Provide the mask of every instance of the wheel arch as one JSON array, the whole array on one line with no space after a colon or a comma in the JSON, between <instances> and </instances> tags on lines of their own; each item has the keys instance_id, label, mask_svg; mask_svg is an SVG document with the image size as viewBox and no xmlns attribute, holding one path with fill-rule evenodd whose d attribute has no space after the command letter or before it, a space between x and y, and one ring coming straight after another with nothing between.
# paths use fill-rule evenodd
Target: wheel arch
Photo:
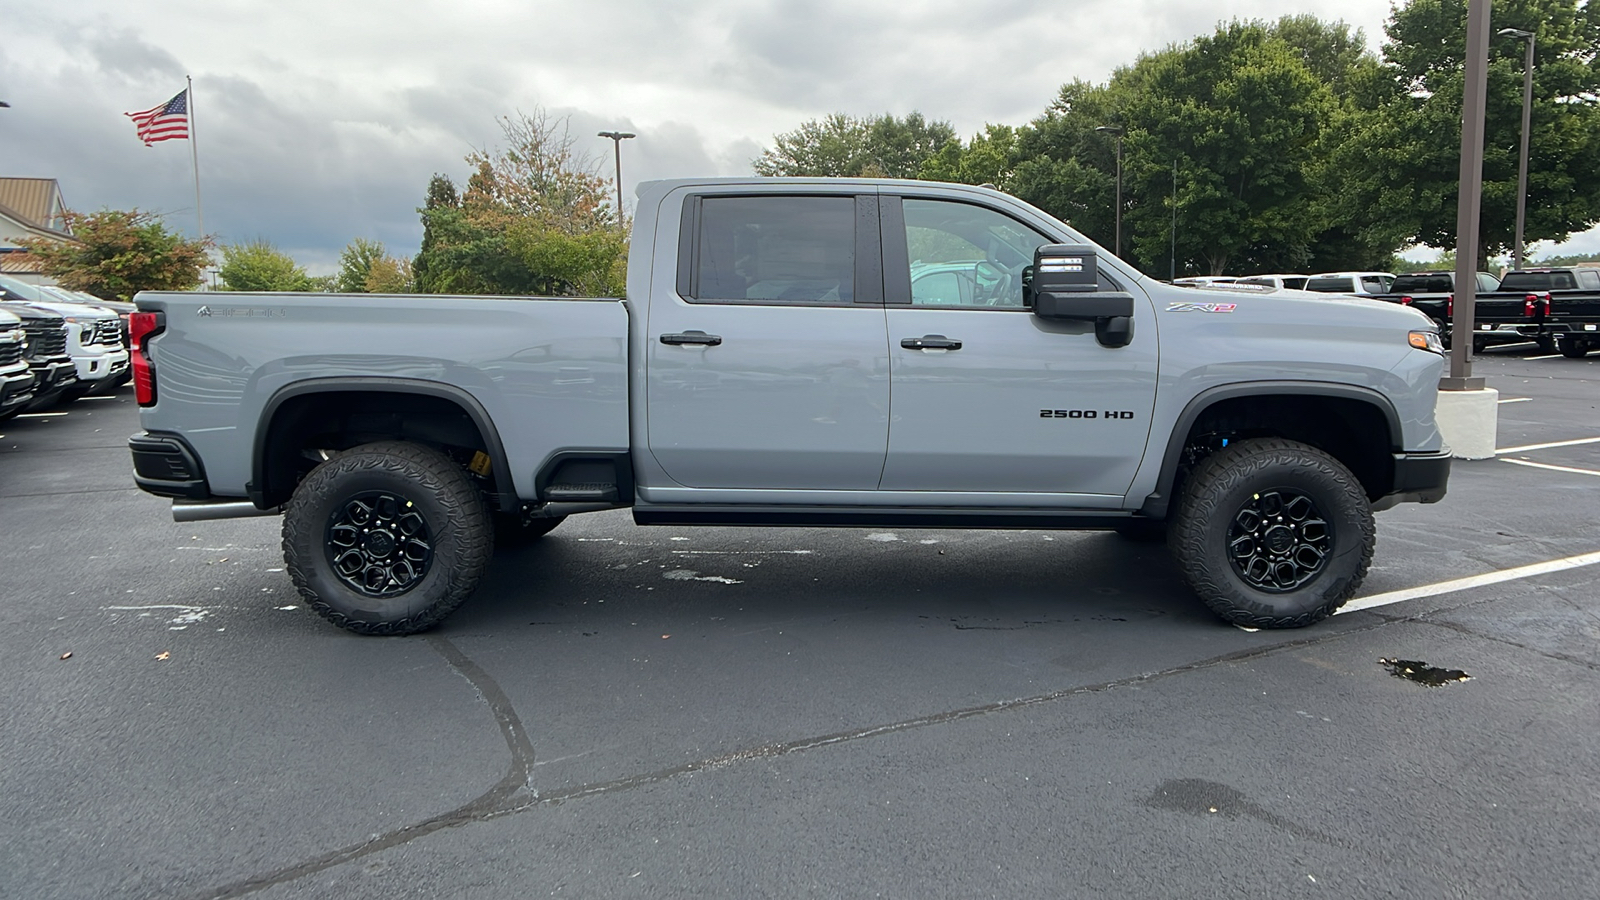
<instances>
[{"instance_id":1,"label":"wheel arch","mask_svg":"<svg viewBox=\"0 0 1600 900\"><path fill-rule=\"evenodd\" d=\"M288 385L273 394L262 408L255 431L250 483L246 486L248 496L261 509L283 504L294 489L295 473L284 466L285 453L293 450L294 436L309 436L305 425L296 421L296 412L317 407L319 401L338 405L338 398L344 397L341 408L348 410L355 397L378 394L388 399L407 397L422 398L424 407L417 414L437 413L452 407L462 415L474 431L479 447L491 457L493 482L500 509L512 512L519 503L503 443L490 415L477 398L459 386L420 379L364 376L343 376L307 379ZM395 433L374 435L374 439L405 439L404 430Z\"/></svg>"},{"instance_id":2,"label":"wheel arch","mask_svg":"<svg viewBox=\"0 0 1600 900\"><path fill-rule=\"evenodd\" d=\"M1194 396L1179 415L1168 438L1155 491L1146 497L1138 513L1147 517L1166 518L1178 487L1180 468L1191 442L1198 437L1197 427L1230 413L1259 416L1266 410L1281 410L1286 402L1304 400L1310 411L1330 412L1347 420L1352 416L1383 427L1381 436L1357 436L1347 441L1317 440L1316 429L1303 429L1283 421L1268 424L1264 418L1258 427L1261 433L1303 441L1331 453L1359 477L1371 500L1387 494L1393 482L1393 455L1402 450L1403 434L1400 416L1388 398L1376 390L1356 385L1320 382L1283 381L1222 385L1210 388Z\"/></svg>"}]
</instances>

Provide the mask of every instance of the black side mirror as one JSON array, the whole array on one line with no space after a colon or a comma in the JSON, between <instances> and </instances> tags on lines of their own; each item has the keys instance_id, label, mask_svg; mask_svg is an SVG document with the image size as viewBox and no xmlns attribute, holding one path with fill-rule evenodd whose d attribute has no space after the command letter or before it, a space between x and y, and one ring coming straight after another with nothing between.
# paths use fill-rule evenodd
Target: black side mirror
<instances>
[{"instance_id":1,"label":"black side mirror","mask_svg":"<svg viewBox=\"0 0 1600 900\"><path fill-rule=\"evenodd\" d=\"M1034 315L1044 319L1094 321L1097 340L1101 345L1112 348L1125 346L1131 342L1133 331L1134 297L1129 293L1100 291L1095 248L1085 245L1041 245L1035 252L1031 279L1026 290Z\"/></svg>"}]
</instances>

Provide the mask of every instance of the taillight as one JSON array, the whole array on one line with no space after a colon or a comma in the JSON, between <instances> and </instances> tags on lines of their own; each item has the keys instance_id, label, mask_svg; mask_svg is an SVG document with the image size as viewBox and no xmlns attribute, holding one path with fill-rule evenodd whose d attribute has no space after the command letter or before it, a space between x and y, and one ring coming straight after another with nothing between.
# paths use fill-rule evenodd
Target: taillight
<instances>
[{"instance_id":1,"label":"taillight","mask_svg":"<svg viewBox=\"0 0 1600 900\"><path fill-rule=\"evenodd\" d=\"M146 347L147 339L160 333L164 327L164 315L159 312L137 311L131 314L129 322L130 330L131 359L137 404L142 407L152 406L156 401L155 372Z\"/></svg>"},{"instance_id":2,"label":"taillight","mask_svg":"<svg viewBox=\"0 0 1600 900\"><path fill-rule=\"evenodd\" d=\"M1525 296L1524 316L1528 318L1534 318L1541 315L1547 315L1550 311L1550 294L1542 295L1530 293Z\"/></svg>"},{"instance_id":3,"label":"taillight","mask_svg":"<svg viewBox=\"0 0 1600 900\"><path fill-rule=\"evenodd\" d=\"M1399 301L1401 305L1412 305L1414 299L1410 296L1402 296Z\"/></svg>"},{"instance_id":4,"label":"taillight","mask_svg":"<svg viewBox=\"0 0 1600 900\"><path fill-rule=\"evenodd\" d=\"M1446 317L1453 319L1453 312L1454 296L1452 292L1451 294L1447 295L1447 302Z\"/></svg>"}]
</instances>

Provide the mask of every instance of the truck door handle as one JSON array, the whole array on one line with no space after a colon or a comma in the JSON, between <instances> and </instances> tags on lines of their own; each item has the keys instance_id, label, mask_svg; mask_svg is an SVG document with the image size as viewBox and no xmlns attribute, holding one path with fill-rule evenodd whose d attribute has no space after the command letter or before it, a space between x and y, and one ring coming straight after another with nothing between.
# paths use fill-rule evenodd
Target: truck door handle
<instances>
[{"instance_id":1,"label":"truck door handle","mask_svg":"<svg viewBox=\"0 0 1600 900\"><path fill-rule=\"evenodd\" d=\"M903 338L900 343L902 348L918 350L929 349L958 350L963 346L961 341L947 338L943 335L931 334L918 338Z\"/></svg>"},{"instance_id":2,"label":"truck door handle","mask_svg":"<svg viewBox=\"0 0 1600 900\"><path fill-rule=\"evenodd\" d=\"M716 346L722 343L721 336L708 334L698 330L691 330L681 333L660 335L660 343L672 345L695 345Z\"/></svg>"}]
</instances>

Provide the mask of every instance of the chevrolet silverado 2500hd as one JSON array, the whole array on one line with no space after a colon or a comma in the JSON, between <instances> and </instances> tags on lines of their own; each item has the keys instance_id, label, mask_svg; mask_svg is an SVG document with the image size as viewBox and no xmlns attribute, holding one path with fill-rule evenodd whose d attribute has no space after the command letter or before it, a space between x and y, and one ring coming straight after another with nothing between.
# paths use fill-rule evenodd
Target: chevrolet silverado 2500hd
<instances>
[{"instance_id":1,"label":"chevrolet silverado 2500hd","mask_svg":"<svg viewBox=\"0 0 1600 900\"><path fill-rule=\"evenodd\" d=\"M653 181L640 190L624 299L185 293L141 293L132 321L134 377L144 430L130 441L139 486L175 500L174 516L185 520L282 511L286 567L306 603L335 624L363 634L409 633L432 627L470 595L490 559L496 527L537 537L577 512L630 507L638 524L1102 529L1166 539L1189 586L1222 618L1266 628L1308 625L1335 611L1362 583L1374 546L1373 510L1443 497L1450 463L1433 418L1442 358L1436 326L1416 310L1367 300L1174 288L1146 277L1039 210L988 188L907 181L748 179Z\"/></svg>"}]
</instances>

